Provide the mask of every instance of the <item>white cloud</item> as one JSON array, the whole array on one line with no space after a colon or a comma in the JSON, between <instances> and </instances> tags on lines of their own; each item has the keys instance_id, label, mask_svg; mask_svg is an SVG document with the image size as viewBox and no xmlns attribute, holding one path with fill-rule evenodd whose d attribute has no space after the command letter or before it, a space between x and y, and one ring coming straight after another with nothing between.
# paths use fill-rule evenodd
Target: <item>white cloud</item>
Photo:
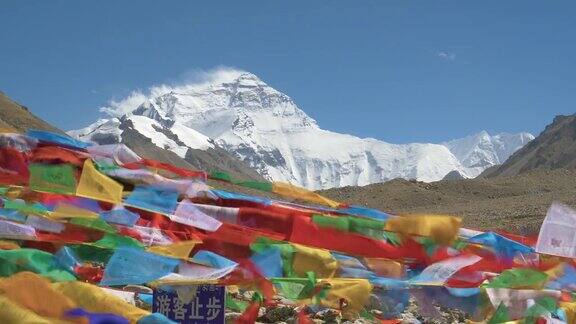
<instances>
[{"instance_id":1,"label":"white cloud","mask_svg":"<svg viewBox=\"0 0 576 324\"><path fill-rule=\"evenodd\" d=\"M147 91L138 90L132 91L127 97L120 99L113 99L109 101L107 106L101 107L100 111L112 117L119 117L134 110L149 98L157 97L170 92L181 92L190 91L203 88L211 84L223 83L232 81L242 74L247 72L231 67L221 66L210 70L192 70L184 74L180 82L176 82L172 84L162 84L151 86Z\"/></svg>"},{"instance_id":2,"label":"white cloud","mask_svg":"<svg viewBox=\"0 0 576 324\"><path fill-rule=\"evenodd\" d=\"M444 60L449 61L455 61L456 59L456 54L454 53L444 51L440 51L436 53L438 57L439 57Z\"/></svg>"}]
</instances>

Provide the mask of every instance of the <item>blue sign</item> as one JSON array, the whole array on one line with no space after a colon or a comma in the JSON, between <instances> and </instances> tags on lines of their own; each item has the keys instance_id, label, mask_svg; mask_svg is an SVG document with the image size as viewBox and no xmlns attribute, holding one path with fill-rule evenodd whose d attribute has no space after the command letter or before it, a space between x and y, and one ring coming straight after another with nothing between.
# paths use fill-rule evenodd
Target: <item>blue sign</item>
<instances>
[{"instance_id":1,"label":"blue sign","mask_svg":"<svg viewBox=\"0 0 576 324\"><path fill-rule=\"evenodd\" d=\"M153 298L153 312L161 313L170 319L179 323L186 324L193 324L208 323L223 324L225 320L225 287L213 285L198 285L190 287L189 285L186 289L192 289L192 293L184 298L182 293L180 298L178 294L175 290L165 290L159 289L154 291Z\"/></svg>"}]
</instances>

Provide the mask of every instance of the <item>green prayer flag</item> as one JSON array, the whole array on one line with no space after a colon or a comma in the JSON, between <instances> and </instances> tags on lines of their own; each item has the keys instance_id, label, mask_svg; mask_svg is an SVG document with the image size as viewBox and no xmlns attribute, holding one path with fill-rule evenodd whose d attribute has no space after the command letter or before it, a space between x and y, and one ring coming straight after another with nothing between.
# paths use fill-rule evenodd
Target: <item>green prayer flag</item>
<instances>
[{"instance_id":1,"label":"green prayer flag","mask_svg":"<svg viewBox=\"0 0 576 324\"><path fill-rule=\"evenodd\" d=\"M214 171L210 173L209 177L213 179L225 181L230 182L232 182L232 178L231 177L228 173L221 171Z\"/></svg>"},{"instance_id":2,"label":"green prayer flag","mask_svg":"<svg viewBox=\"0 0 576 324\"><path fill-rule=\"evenodd\" d=\"M557 302L554 298L550 297L543 297L535 300L535 304L528 309L524 315L526 323L536 323L536 320L543 315L550 313L554 313L557 309Z\"/></svg>"},{"instance_id":3,"label":"green prayer flag","mask_svg":"<svg viewBox=\"0 0 576 324\"><path fill-rule=\"evenodd\" d=\"M98 170L99 171L105 173L106 171L110 171L120 169L120 167L116 165L111 163L107 163L103 161L96 161L96 160L92 162L94 162L96 167Z\"/></svg>"},{"instance_id":4,"label":"green prayer flag","mask_svg":"<svg viewBox=\"0 0 576 324\"><path fill-rule=\"evenodd\" d=\"M271 280L276 287L281 291L283 296L289 299L296 300L301 299L310 298L315 284L315 282L313 283L310 278L272 278Z\"/></svg>"},{"instance_id":5,"label":"green prayer flag","mask_svg":"<svg viewBox=\"0 0 576 324\"><path fill-rule=\"evenodd\" d=\"M433 238L429 237L420 237L418 241L423 245L427 254L427 255L432 256L436 251L439 247L439 246Z\"/></svg>"},{"instance_id":6,"label":"green prayer flag","mask_svg":"<svg viewBox=\"0 0 576 324\"><path fill-rule=\"evenodd\" d=\"M47 252L34 249L20 248L22 249L6 250L0 250L0 277L7 277L22 271L30 271L45 277L55 282L68 281L72 281L76 280L76 277L59 266L54 259L53 255Z\"/></svg>"},{"instance_id":7,"label":"green prayer flag","mask_svg":"<svg viewBox=\"0 0 576 324\"><path fill-rule=\"evenodd\" d=\"M397 233L386 231L384 231L383 234L384 239L388 242L392 244L397 246L401 244L401 240L398 235Z\"/></svg>"},{"instance_id":8,"label":"green prayer flag","mask_svg":"<svg viewBox=\"0 0 576 324\"><path fill-rule=\"evenodd\" d=\"M385 223L381 221L367 218L355 217L348 217L350 231L356 233L371 237L378 239L384 239L384 227Z\"/></svg>"},{"instance_id":9,"label":"green prayer flag","mask_svg":"<svg viewBox=\"0 0 576 324\"><path fill-rule=\"evenodd\" d=\"M68 221L72 224L73 224L94 229L109 233L115 233L117 232L115 228L103 220L98 218L94 219L77 217L78 218L73 218Z\"/></svg>"},{"instance_id":10,"label":"green prayer flag","mask_svg":"<svg viewBox=\"0 0 576 324\"><path fill-rule=\"evenodd\" d=\"M273 184L270 182L249 181L240 181L236 183L236 184L240 186L246 187L268 192L272 192L273 188Z\"/></svg>"},{"instance_id":11,"label":"green prayer flag","mask_svg":"<svg viewBox=\"0 0 576 324\"><path fill-rule=\"evenodd\" d=\"M305 284L301 283L284 281L280 281L275 283L276 285L282 293L282 296L292 300L296 300L299 299L301 294L305 287Z\"/></svg>"},{"instance_id":12,"label":"green prayer flag","mask_svg":"<svg viewBox=\"0 0 576 324\"><path fill-rule=\"evenodd\" d=\"M248 303L244 301L240 300L237 300L230 295L231 294L227 293L225 298L225 305L226 309L230 309L236 312L244 312L244 310L248 307Z\"/></svg>"},{"instance_id":13,"label":"green prayer flag","mask_svg":"<svg viewBox=\"0 0 576 324\"><path fill-rule=\"evenodd\" d=\"M145 247L142 243L131 237L116 234L112 233L106 233L103 238L93 243L93 245L99 247L104 248L115 249L119 247L130 247L143 249Z\"/></svg>"},{"instance_id":14,"label":"green prayer flag","mask_svg":"<svg viewBox=\"0 0 576 324\"><path fill-rule=\"evenodd\" d=\"M529 289L541 289L548 279L548 274L528 268L517 268L515 269L509 269L503 272L486 285L486 287L497 288Z\"/></svg>"},{"instance_id":15,"label":"green prayer flag","mask_svg":"<svg viewBox=\"0 0 576 324\"><path fill-rule=\"evenodd\" d=\"M261 253L271 247L277 248L280 251L282 260L282 269L285 276L289 278L295 277L293 266L294 248L291 244L280 241L273 240L265 237L258 237L255 242L250 245L251 250L257 253Z\"/></svg>"},{"instance_id":16,"label":"green prayer flag","mask_svg":"<svg viewBox=\"0 0 576 324\"><path fill-rule=\"evenodd\" d=\"M547 296L536 299L536 303L540 305L550 312L554 312L556 311L558 307L557 300L554 298Z\"/></svg>"},{"instance_id":17,"label":"green prayer flag","mask_svg":"<svg viewBox=\"0 0 576 324\"><path fill-rule=\"evenodd\" d=\"M488 322L488 324L492 324L503 323L511 320L510 319L508 308L503 304L505 303L500 303L500 304Z\"/></svg>"},{"instance_id":18,"label":"green prayer flag","mask_svg":"<svg viewBox=\"0 0 576 324\"><path fill-rule=\"evenodd\" d=\"M76 191L76 186L77 184L75 176L75 170L73 166L69 164L48 165L40 164L29 164L30 178L29 184L31 189L36 191L66 194L74 194Z\"/></svg>"},{"instance_id":19,"label":"green prayer flag","mask_svg":"<svg viewBox=\"0 0 576 324\"><path fill-rule=\"evenodd\" d=\"M25 214L41 215L45 215L48 211L48 209L42 205L38 203L31 205L29 205L23 202L6 199L4 199L4 208L7 209L17 210Z\"/></svg>"},{"instance_id":20,"label":"green prayer flag","mask_svg":"<svg viewBox=\"0 0 576 324\"><path fill-rule=\"evenodd\" d=\"M318 214L314 214L312 217L312 221L316 224L321 227L325 227L332 228L343 231L349 231L350 227L349 220L347 217L335 217L322 215Z\"/></svg>"},{"instance_id":21,"label":"green prayer flag","mask_svg":"<svg viewBox=\"0 0 576 324\"><path fill-rule=\"evenodd\" d=\"M367 319L371 321L374 321L376 319L374 315L365 309L364 309L359 313L360 317Z\"/></svg>"},{"instance_id":22,"label":"green prayer flag","mask_svg":"<svg viewBox=\"0 0 576 324\"><path fill-rule=\"evenodd\" d=\"M69 248L73 250L80 260L84 261L88 261L97 263L106 264L115 251L112 249L98 247L93 245L84 244L82 245L68 245Z\"/></svg>"},{"instance_id":23,"label":"green prayer flag","mask_svg":"<svg viewBox=\"0 0 576 324\"><path fill-rule=\"evenodd\" d=\"M463 240L458 238L459 239L456 239L452 246L454 249L461 250L465 248L465 247L469 245L466 241Z\"/></svg>"},{"instance_id":24,"label":"green prayer flag","mask_svg":"<svg viewBox=\"0 0 576 324\"><path fill-rule=\"evenodd\" d=\"M384 231L384 222L377 220L359 217L343 216L329 216L318 214L312 215L312 221L320 227L325 227L332 228L343 231L351 232L378 239L382 239L386 238Z\"/></svg>"},{"instance_id":25,"label":"green prayer flag","mask_svg":"<svg viewBox=\"0 0 576 324\"><path fill-rule=\"evenodd\" d=\"M261 294L257 291L255 291L252 297L252 301L256 301L257 302L262 303L264 299L262 295L263 294Z\"/></svg>"}]
</instances>

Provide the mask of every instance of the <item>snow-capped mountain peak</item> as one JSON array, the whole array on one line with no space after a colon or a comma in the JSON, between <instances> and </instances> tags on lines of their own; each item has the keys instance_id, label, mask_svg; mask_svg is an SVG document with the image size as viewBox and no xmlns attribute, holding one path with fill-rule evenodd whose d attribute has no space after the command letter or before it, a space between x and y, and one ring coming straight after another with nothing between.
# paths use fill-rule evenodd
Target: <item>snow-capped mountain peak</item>
<instances>
[{"instance_id":1,"label":"snow-capped mountain peak","mask_svg":"<svg viewBox=\"0 0 576 324\"><path fill-rule=\"evenodd\" d=\"M69 133L79 139L99 141L121 140L121 132L114 131L114 127L123 128L129 127L150 139L156 145L173 151L181 156L186 155L188 148L202 149L217 146L226 150L247 163L265 177L271 180L290 182L313 189L352 185L364 185L399 177L427 181L441 180L447 173L455 170L468 177L474 176L489 166L500 163L533 136L524 134L513 135L503 134L492 136L485 132L441 144L392 144L374 139L366 139L324 130L287 95L273 88L252 73L234 71L209 82L171 87L165 86L153 88L147 96L139 93L102 110L111 113L114 117L101 120L86 128Z\"/></svg>"},{"instance_id":2,"label":"snow-capped mountain peak","mask_svg":"<svg viewBox=\"0 0 576 324\"><path fill-rule=\"evenodd\" d=\"M451 151L464 167L468 169L467 174L468 177L474 177L478 175L485 169L491 166L501 164L511 155L530 141L534 139L534 135L527 133L522 133L514 134L502 133L491 136L486 130L480 132L463 138L442 143Z\"/></svg>"}]
</instances>

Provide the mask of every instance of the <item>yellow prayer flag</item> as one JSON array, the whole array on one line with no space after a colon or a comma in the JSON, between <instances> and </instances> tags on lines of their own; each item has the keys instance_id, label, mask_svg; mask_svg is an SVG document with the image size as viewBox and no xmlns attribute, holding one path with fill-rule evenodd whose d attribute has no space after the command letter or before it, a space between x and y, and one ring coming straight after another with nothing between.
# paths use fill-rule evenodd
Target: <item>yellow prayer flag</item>
<instances>
[{"instance_id":1,"label":"yellow prayer flag","mask_svg":"<svg viewBox=\"0 0 576 324\"><path fill-rule=\"evenodd\" d=\"M65 218L97 218L99 217L98 213L93 212L82 208L67 204L62 203L57 205L54 211L50 212L49 215L50 218L58 219Z\"/></svg>"},{"instance_id":2,"label":"yellow prayer flag","mask_svg":"<svg viewBox=\"0 0 576 324\"><path fill-rule=\"evenodd\" d=\"M190 241L185 241L179 242L172 244L163 246L161 245L152 246L147 249L148 252L154 253L170 257L186 260L188 259L191 252L195 245L201 242L196 240L192 240Z\"/></svg>"},{"instance_id":3,"label":"yellow prayer flag","mask_svg":"<svg viewBox=\"0 0 576 324\"><path fill-rule=\"evenodd\" d=\"M288 183L280 182L274 182L273 185L272 192L273 192L279 195L295 199L326 205L333 208L337 208L340 204L340 203L329 199L314 192L303 188L292 185Z\"/></svg>"},{"instance_id":4,"label":"yellow prayer flag","mask_svg":"<svg viewBox=\"0 0 576 324\"><path fill-rule=\"evenodd\" d=\"M16 186L10 186L7 191L6 190L5 196L10 199L16 199L21 198L24 193L24 187Z\"/></svg>"},{"instance_id":5,"label":"yellow prayer flag","mask_svg":"<svg viewBox=\"0 0 576 324\"><path fill-rule=\"evenodd\" d=\"M543 272L548 276L549 280L553 280L563 275L564 273L564 269L565 265L564 263L560 263Z\"/></svg>"},{"instance_id":6,"label":"yellow prayer flag","mask_svg":"<svg viewBox=\"0 0 576 324\"><path fill-rule=\"evenodd\" d=\"M8 323L31 324L69 324L69 321L63 321L56 319L43 317L9 299L9 298L0 294L0 323Z\"/></svg>"},{"instance_id":7,"label":"yellow prayer flag","mask_svg":"<svg viewBox=\"0 0 576 324\"><path fill-rule=\"evenodd\" d=\"M576 323L576 302L560 302L558 307L564 311L567 317L567 323L572 323L570 324Z\"/></svg>"},{"instance_id":8,"label":"yellow prayer flag","mask_svg":"<svg viewBox=\"0 0 576 324\"><path fill-rule=\"evenodd\" d=\"M4 126L0 127L0 133L20 133L17 130L9 126Z\"/></svg>"},{"instance_id":9,"label":"yellow prayer flag","mask_svg":"<svg viewBox=\"0 0 576 324\"><path fill-rule=\"evenodd\" d=\"M461 224L461 219L453 216L429 215L409 215L411 216L398 217L387 219L385 226L385 230L405 235L413 235L424 236L432 238L436 243L448 245L456 238Z\"/></svg>"},{"instance_id":10,"label":"yellow prayer flag","mask_svg":"<svg viewBox=\"0 0 576 324\"><path fill-rule=\"evenodd\" d=\"M0 250L9 250L20 249L20 246L14 242L13 241L1 240L0 241Z\"/></svg>"},{"instance_id":11,"label":"yellow prayer flag","mask_svg":"<svg viewBox=\"0 0 576 324\"><path fill-rule=\"evenodd\" d=\"M404 277L405 273L405 268L403 264L399 262L387 259L381 258L363 258L368 268L380 276L390 278L395 278L399 279Z\"/></svg>"},{"instance_id":12,"label":"yellow prayer flag","mask_svg":"<svg viewBox=\"0 0 576 324\"><path fill-rule=\"evenodd\" d=\"M0 279L0 293L14 302L28 309L41 316L53 318L62 318L68 310L75 308L76 306L72 300L53 289L49 280L34 273L25 271L13 275L7 278Z\"/></svg>"},{"instance_id":13,"label":"yellow prayer flag","mask_svg":"<svg viewBox=\"0 0 576 324\"><path fill-rule=\"evenodd\" d=\"M367 279L345 278L333 278L320 280L320 285L327 285L331 288L328 289L326 297L321 299L320 303L328 307L338 309L343 305L342 312L345 317L350 319L357 318L359 313L369 301L370 294L372 290L372 286Z\"/></svg>"},{"instance_id":14,"label":"yellow prayer flag","mask_svg":"<svg viewBox=\"0 0 576 324\"><path fill-rule=\"evenodd\" d=\"M336 259L332 257L331 253L327 250L309 247L297 244L293 244L294 248L293 267L295 274L300 277L306 277L306 272L312 271L316 274L317 278L332 278L338 268L338 263Z\"/></svg>"},{"instance_id":15,"label":"yellow prayer flag","mask_svg":"<svg viewBox=\"0 0 576 324\"><path fill-rule=\"evenodd\" d=\"M91 312L100 313L111 313L127 318L131 323L135 323L141 318L151 313L126 302L120 298L104 291L98 286L78 281L70 281L68 282L60 282L52 284L53 288L74 301L79 307Z\"/></svg>"},{"instance_id":16,"label":"yellow prayer flag","mask_svg":"<svg viewBox=\"0 0 576 324\"><path fill-rule=\"evenodd\" d=\"M86 159L84 165L76 193L79 196L104 201L116 204L121 203L122 199L123 186L112 179L97 171L90 159Z\"/></svg>"}]
</instances>

